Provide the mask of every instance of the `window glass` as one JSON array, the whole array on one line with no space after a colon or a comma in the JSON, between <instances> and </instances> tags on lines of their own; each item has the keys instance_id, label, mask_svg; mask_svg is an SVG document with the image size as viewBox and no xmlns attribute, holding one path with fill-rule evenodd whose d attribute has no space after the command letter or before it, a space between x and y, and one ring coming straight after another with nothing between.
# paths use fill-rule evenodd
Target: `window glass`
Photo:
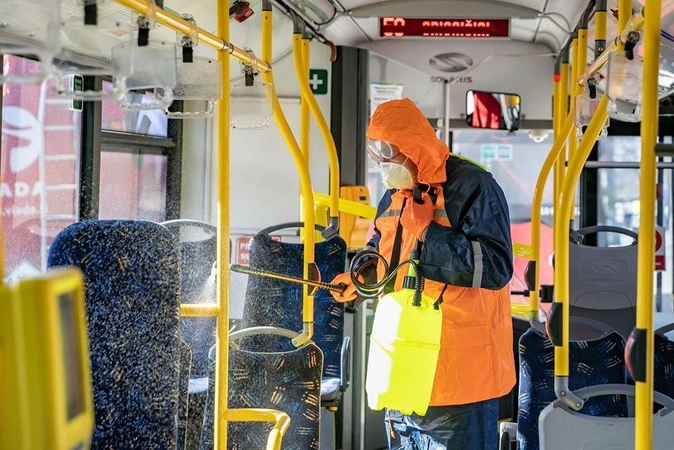
<instances>
[{"instance_id":1,"label":"window glass","mask_svg":"<svg viewBox=\"0 0 674 450\"><path fill-rule=\"evenodd\" d=\"M168 120L162 109L142 110L126 110L121 108L117 100L107 100L102 102L102 129L107 130L118 131L164 137L167 137L167 128ZM143 94L135 94L145 99L153 99L154 93L148 92ZM104 91L110 92L112 88L112 83L103 81L103 85Z\"/></svg>"},{"instance_id":2,"label":"window glass","mask_svg":"<svg viewBox=\"0 0 674 450\"><path fill-rule=\"evenodd\" d=\"M512 134L504 131L474 130L453 130L452 139L452 152L471 159L487 168L504 191L510 210L512 239L514 243L530 245L531 241L531 210L536 183L542 166L553 144L552 131L539 130L528 132L523 130ZM553 176L551 172L544 189L541 213L541 221L540 258L541 264L539 278L541 284L552 284L552 269L549 262L552 254L552 227L553 213L552 202ZM515 272L512 283L512 290L525 290L524 271L528 260L517 257L515 261Z\"/></svg>"},{"instance_id":3,"label":"window glass","mask_svg":"<svg viewBox=\"0 0 674 450\"><path fill-rule=\"evenodd\" d=\"M641 142L639 136L610 136L602 140L598 141L598 161L629 162L640 162Z\"/></svg>"},{"instance_id":4,"label":"window glass","mask_svg":"<svg viewBox=\"0 0 674 450\"><path fill-rule=\"evenodd\" d=\"M604 168L598 170L599 189L598 196L598 223L638 231L640 220L640 172L638 168ZM661 310L672 310L672 302L663 300L670 298L672 291L672 265L674 261L672 257L672 174L671 169L658 169L658 175L662 183L658 188L661 198L657 205L656 220L665 230L665 271L655 273L655 299ZM598 142L598 155L600 160L607 161L637 162L640 158L641 146L640 136L612 136ZM599 233L596 242L600 246L621 246L628 245L633 241L630 237L615 233Z\"/></svg>"},{"instance_id":5,"label":"window glass","mask_svg":"<svg viewBox=\"0 0 674 450\"><path fill-rule=\"evenodd\" d=\"M100 197L99 219L142 219L160 222L166 220L166 191L167 157L162 155L148 154L141 154L139 150L134 152L109 151L104 149L101 154Z\"/></svg>"},{"instance_id":6,"label":"window glass","mask_svg":"<svg viewBox=\"0 0 674 450\"><path fill-rule=\"evenodd\" d=\"M78 220L79 212L79 163L81 124L81 112L68 110L68 101L55 96L47 83L40 85L2 85L2 132L0 169L2 180L0 187L2 198L3 239L5 248L5 276L14 279L29 275L33 275L46 269L46 257L49 244L61 229ZM39 62L4 54L3 61L7 73L33 71L39 67Z\"/></svg>"}]
</instances>

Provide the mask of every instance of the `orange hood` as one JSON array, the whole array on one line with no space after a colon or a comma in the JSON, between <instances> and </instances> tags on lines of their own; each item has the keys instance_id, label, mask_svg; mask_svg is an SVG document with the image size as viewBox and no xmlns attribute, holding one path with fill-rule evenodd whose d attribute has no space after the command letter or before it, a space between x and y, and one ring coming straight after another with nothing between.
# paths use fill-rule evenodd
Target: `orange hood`
<instances>
[{"instance_id":1,"label":"orange hood","mask_svg":"<svg viewBox=\"0 0 674 450\"><path fill-rule=\"evenodd\" d=\"M406 99L388 101L379 106L372 117L366 134L368 138L382 140L399 147L402 153L415 163L418 169L417 182L427 184L437 184L446 181L445 163L449 157L449 150L446 144L437 138L434 130L429 123L427 119L411 100Z\"/></svg>"}]
</instances>

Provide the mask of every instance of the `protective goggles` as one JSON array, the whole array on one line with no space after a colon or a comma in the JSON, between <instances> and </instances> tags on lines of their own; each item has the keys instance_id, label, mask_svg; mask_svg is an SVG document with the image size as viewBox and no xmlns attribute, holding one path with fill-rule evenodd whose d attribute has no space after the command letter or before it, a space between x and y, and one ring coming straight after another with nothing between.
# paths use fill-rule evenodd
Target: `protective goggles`
<instances>
[{"instance_id":1,"label":"protective goggles","mask_svg":"<svg viewBox=\"0 0 674 450\"><path fill-rule=\"evenodd\" d=\"M371 139L367 138L367 149L368 153L373 160L378 163L385 161L390 160L399 154L401 152L397 149L394 149L389 143L384 141Z\"/></svg>"}]
</instances>

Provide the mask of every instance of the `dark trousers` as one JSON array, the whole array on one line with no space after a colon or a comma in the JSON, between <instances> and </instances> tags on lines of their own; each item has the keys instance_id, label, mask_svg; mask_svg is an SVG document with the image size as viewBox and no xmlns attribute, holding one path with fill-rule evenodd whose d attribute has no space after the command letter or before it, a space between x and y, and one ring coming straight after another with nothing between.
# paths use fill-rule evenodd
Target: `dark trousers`
<instances>
[{"instance_id":1,"label":"dark trousers","mask_svg":"<svg viewBox=\"0 0 674 450\"><path fill-rule=\"evenodd\" d=\"M387 410L385 416L385 423L389 450L496 450L498 446L498 399L494 399L465 405L429 407L425 416L412 415L407 417L394 410Z\"/></svg>"}]
</instances>

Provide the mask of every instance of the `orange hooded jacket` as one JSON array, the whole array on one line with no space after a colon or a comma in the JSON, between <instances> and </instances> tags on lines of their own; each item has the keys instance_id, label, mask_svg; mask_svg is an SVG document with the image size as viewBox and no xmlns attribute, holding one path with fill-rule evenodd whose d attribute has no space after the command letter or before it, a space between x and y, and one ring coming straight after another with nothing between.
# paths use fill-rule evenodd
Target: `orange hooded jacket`
<instances>
[{"instance_id":1,"label":"orange hooded jacket","mask_svg":"<svg viewBox=\"0 0 674 450\"><path fill-rule=\"evenodd\" d=\"M424 293L435 299L442 297L443 325L440 352L431 401L431 406L461 405L500 397L510 392L515 383L513 344L508 285L513 271L512 254L508 208L503 192L491 175L476 164L450 154L446 145L436 137L435 132L421 111L408 99L388 101L379 106L372 118L366 134L370 138L388 142L398 147L418 168L417 182L437 187L437 197L433 220L426 230L419 264L426 280ZM407 259L416 244L416 237L399 224L402 211L412 191L387 190L379 204L373 237L368 245L375 248L390 262L397 233L401 233L400 260ZM405 270L400 270L396 282L396 290L401 288Z\"/></svg>"}]
</instances>

